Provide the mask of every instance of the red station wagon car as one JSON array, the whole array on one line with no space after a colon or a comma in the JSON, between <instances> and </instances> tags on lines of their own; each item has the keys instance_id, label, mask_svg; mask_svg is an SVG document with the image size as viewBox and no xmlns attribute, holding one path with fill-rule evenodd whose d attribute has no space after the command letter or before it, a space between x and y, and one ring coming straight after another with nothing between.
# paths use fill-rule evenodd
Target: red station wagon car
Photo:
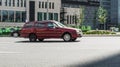
<instances>
[{"instance_id":1,"label":"red station wagon car","mask_svg":"<svg viewBox=\"0 0 120 67\"><path fill-rule=\"evenodd\" d=\"M71 28L67 27L61 23L53 20L49 20L47 21L43 21L29 22L25 23L25 24L20 32L20 36L25 38L29 38L30 41L33 42L37 40L38 38L39 41L43 41L44 39L51 38L63 38L63 40L67 42L70 41L75 41L78 37L82 37L82 33L81 29Z\"/></svg>"}]
</instances>

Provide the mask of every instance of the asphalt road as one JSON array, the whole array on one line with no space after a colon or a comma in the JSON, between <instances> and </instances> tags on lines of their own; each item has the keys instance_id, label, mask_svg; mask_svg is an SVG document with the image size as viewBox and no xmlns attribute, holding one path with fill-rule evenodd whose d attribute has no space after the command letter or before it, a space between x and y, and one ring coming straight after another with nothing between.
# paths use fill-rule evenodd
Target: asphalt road
<instances>
[{"instance_id":1,"label":"asphalt road","mask_svg":"<svg viewBox=\"0 0 120 67\"><path fill-rule=\"evenodd\" d=\"M28 39L21 38L5 37L0 37L0 67L120 67L120 37L83 37L76 40L78 41L74 42L65 42L61 39L48 39L43 42L29 42Z\"/></svg>"}]
</instances>

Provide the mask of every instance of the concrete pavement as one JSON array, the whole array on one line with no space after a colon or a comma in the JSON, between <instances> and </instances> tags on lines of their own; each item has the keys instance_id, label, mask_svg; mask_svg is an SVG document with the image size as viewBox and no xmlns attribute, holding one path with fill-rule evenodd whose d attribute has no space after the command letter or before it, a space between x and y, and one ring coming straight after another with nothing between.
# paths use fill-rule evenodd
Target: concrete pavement
<instances>
[{"instance_id":1,"label":"concrete pavement","mask_svg":"<svg viewBox=\"0 0 120 67\"><path fill-rule=\"evenodd\" d=\"M90 64L94 64L91 67L95 66L94 65L95 62L103 60L107 58L113 57L117 55L119 56L120 46L120 37L83 37L76 40L78 41L74 42L65 42L61 39L48 39L43 42L29 42L28 39L20 38L4 37L0 37L0 67L89 67ZM110 60L111 63L116 63L115 61L116 61L120 62L116 59L117 60L114 61ZM98 67L102 64L96 66L98 66ZM89 66L86 66L87 65Z\"/></svg>"}]
</instances>

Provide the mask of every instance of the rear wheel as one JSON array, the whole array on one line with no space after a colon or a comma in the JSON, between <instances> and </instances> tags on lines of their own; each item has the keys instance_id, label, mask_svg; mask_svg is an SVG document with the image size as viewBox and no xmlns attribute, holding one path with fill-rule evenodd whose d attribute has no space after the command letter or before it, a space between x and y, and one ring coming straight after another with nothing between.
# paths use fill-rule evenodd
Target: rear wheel
<instances>
[{"instance_id":1,"label":"rear wheel","mask_svg":"<svg viewBox=\"0 0 120 67\"><path fill-rule=\"evenodd\" d=\"M68 33L67 33L63 35L63 40L67 42L70 41L71 41L71 35Z\"/></svg>"},{"instance_id":2,"label":"rear wheel","mask_svg":"<svg viewBox=\"0 0 120 67\"><path fill-rule=\"evenodd\" d=\"M35 34L31 34L29 37L30 42L35 42L37 38Z\"/></svg>"},{"instance_id":3,"label":"rear wheel","mask_svg":"<svg viewBox=\"0 0 120 67\"><path fill-rule=\"evenodd\" d=\"M45 39L38 39L39 41L43 41Z\"/></svg>"}]
</instances>

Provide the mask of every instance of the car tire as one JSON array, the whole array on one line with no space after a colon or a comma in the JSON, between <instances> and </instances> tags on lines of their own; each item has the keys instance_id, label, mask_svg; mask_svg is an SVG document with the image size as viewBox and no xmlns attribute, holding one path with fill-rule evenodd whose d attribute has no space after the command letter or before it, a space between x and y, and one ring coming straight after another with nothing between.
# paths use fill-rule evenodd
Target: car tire
<instances>
[{"instance_id":1,"label":"car tire","mask_svg":"<svg viewBox=\"0 0 120 67\"><path fill-rule=\"evenodd\" d=\"M43 41L45 39L38 39L39 41Z\"/></svg>"},{"instance_id":2,"label":"car tire","mask_svg":"<svg viewBox=\"0 0 120 67\"><path fill-rule=\"evenodd\" d=\"M15 32L11 35L14 37L18 37L19 35L19 33Z\"/></svg>"},{"instance_id":3,"label":"car tire","mask_svg":"<svg viewBox=\"0 0 120 67\"><path fill-rule=\"evenodd\" d=\"M29 37L29 41L31 42L35 42L37 39L36 35L35 34L31 34Z\"/></svg>"},{"instance_id":4,"label":"car tire","mask_svg":"<svg viewBox=\"0 0 120 67\"><path fill-rule=\"evenodd\" d=\"M71 41L71 39L72 39L70 34L68 33L67 33L63 35L63 40L67 42Z\"/></svg>"}]
</instances>

